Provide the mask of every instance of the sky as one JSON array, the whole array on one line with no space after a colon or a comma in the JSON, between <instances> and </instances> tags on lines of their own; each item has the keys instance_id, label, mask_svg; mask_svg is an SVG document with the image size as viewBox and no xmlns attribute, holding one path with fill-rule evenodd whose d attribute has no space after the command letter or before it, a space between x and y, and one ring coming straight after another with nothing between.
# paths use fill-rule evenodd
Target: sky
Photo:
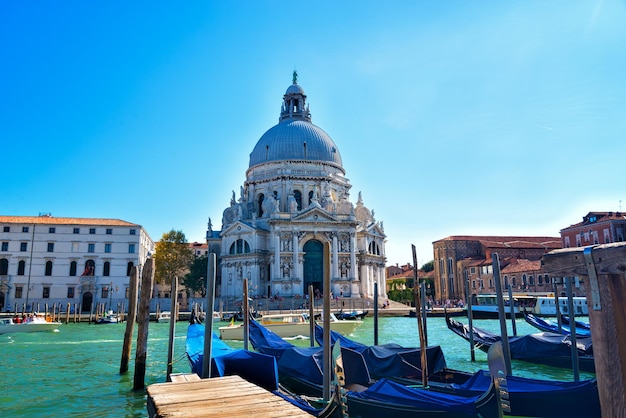
<instances>
[{"instance_id":1,"label":"sky","mask_svg":"<svg viewBox=\"0 0 626 418\"><path fill-rule=\"evenodd\" d=\"M244 182L250 153L262 134L277 123L284 92L291 83L293 70L307 95L313 121L334 139L352 187L350 199L355 204L359 193L387 234L386 254L389 265L412 263L411 245L415 245L419 266L433 258L432 242L453 235L560 236L560 230L581 220L589 211L626 211L626 2L614 0L442 1L326 1L304 2L260 1L119 1L6 1L0 3L0 73L1 215L114 218L141 224L155 241L172 229L183 231L190 242L204 240L208 219L220 230L223 211Z\"/></svg>"}]
</instances>

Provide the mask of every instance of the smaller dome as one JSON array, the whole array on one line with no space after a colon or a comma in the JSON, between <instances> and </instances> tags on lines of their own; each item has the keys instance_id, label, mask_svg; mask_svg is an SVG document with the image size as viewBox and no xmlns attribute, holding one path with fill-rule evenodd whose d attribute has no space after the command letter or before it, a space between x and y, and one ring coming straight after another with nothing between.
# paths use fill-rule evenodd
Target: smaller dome
<instances>
[{"instance_id":1,"label":"smaller dome","mask_svg":"<svg viewBox=\"0 0 626 418\"><path fill-rule=\"evenodd\" d=\"M293 83L295 84L290 85L286 91L285 95L297 94L304 95L305 95L304 91L300 85Z\"/></svg>"}]
</instances>

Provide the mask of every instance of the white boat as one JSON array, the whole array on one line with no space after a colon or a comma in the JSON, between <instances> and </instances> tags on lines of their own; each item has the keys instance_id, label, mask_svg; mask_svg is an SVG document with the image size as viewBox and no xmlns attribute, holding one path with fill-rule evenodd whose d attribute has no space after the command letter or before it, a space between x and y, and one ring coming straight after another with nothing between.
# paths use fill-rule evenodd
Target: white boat
<instances>
[{"instance_id":1,"label":"white boat","mask_svg":"<svg viewBox=\"0 0 626 418\"><path fill-rule=\"evenodd\" d=\"M538 297L536 305L533 313L542 316L556 316L556 302L554 296L548 296L544 297ZM588 306L586 297L577 296L579 297L573 297L574 315L579 316L581 315L586 316L588 315ZM559 297L560 312L565 315L570 315L569 308L569 302L567 297Z\"/></svg>"},{"instance_id":2,"label":"white boat","mask_svg":"<svg viewBox=\"0 0 626 418\"><path fill-rule=\"evenodd\" d=\"M473 317L479 319L498 319L498 298L496 294L478 294L473 299L471 308ZM534 313L534 311L537 301L538 296L529 294L513 294L514 305L513 306L515 317L522 317L524 310ZM510 318L511 309L508 295L503 295L504 309L507 318Z\"/></svg>"},{"instance_id":3,"label":"white boat","mask_svg":"<svg viewBox=\"0 0 626 418\"><path fill-rule=\"evenodd\" d=\"M96 321L96 324L110 324L119 323L120 321L119 316L115 314L114 314L112 310L110 310L106 313Z\"/></svg>"},{"instance_id":4,"label":"white boat","mask_svg":"<svg viewBox=\"0 0 626 418\"><path fill-rule=\"evenodd\" d=\"M33 332L52 331L56 331L61 324L60 322L54 322L46 319L45 315L41 314L35 314L28 317L22 322L16 318L0 318L0 334L16 333L21 332Z\"/></svg>"},{"instance_id":5,"label":"white boat","mask_svg":"<svg viewBox=\"0 0 626 418\"><path fill-rule=\"evenodd\" d=\"M310 332L310 327L307 313L289 313L287 314L276 314L264 315L256 320L261 324L283 338L287 338L301 336L309 336ZM333 313L330 314L331 322L331 329L344 335L348 335L352 333L358 325L363 322L359 320L338 320ZM221 340L243 340L243 324L233 324L219 328Z\"/></svg>"},{"instance_id":6,"label":"white boat","mask_svg":"<svg viewBox=\"0 0 626 418\"><path fill-rule=\"evenodd\" d=\"M164 312L160 312L157 317L157 322L160 323L169 323L171 318L171 312L169 311L162 311Z\"/></svg>"}]
</instances>

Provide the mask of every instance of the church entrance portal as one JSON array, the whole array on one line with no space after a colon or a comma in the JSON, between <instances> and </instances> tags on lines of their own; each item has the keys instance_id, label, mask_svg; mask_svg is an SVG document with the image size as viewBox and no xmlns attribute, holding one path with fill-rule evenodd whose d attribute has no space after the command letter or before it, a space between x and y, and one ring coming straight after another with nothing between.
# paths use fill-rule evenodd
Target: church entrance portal
<instances>
[{"instance_id":1,"label":"church entrance portal","mask_svg":"<svg viewBox=\"0 0 626 418\"><path fill-rule=\"evenodd\" d=\"M312 285L314 290L315 295L323 293L323 244L319 241L315 240L311 240L306 242L303 248L304 254L304 292L308 293L309 286Z\"/></svg>"},{"instance_id":2,"label":"church entrance portal","mask_svg":"<svg viewBox=\"0 0 626 418\"><path fill-rule=\"evenodd\" d=\"M92 308L93 300L93 296L91 292L86 292L83 294L82 301L82 312L90 312Z\"/></svg>"}]
</instances>

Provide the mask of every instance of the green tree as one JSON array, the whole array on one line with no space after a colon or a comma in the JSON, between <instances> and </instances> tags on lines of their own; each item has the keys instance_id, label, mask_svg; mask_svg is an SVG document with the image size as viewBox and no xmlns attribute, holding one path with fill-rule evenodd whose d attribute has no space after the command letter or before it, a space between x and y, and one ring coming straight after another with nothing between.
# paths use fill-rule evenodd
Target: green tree
<instances>
[{"instance_id":1,"label":"green tree","mask_svg":"<svg viewBox=\"0 0 626 418\"><path fill-rule=\"evenodd\" d=\"M194 257L192 250L188 247L185 235L182 231L176 231L172 229L170 232L164 233L160 241L156 243L155 257L155 279L157 283L171 285L174 277L178 277L182 278L188 271Z\"/></svg>"},{"instance_id":2,"label":"green tree","mask_svg":"<svg viewBox=\"0 0 626 418\"><path fill-rule=\"evenodd\" d=\"M430 272L434 270L434 261L432 260L422 265L421 270L424 272Z\"/></svg>"},{"instance_id":3,"label":"green tree","mask_svg":"<svg viewBox=\"0 0 626 418\"><path fill-rule=\"evenodd\" d=\"M206 297L206 285L208 265L208 255L204 255L194 259L189 269L189 273L184 276L183 281L185 287L193 292L200 292L202 297Z\"/></svg>"}]
</instances>

